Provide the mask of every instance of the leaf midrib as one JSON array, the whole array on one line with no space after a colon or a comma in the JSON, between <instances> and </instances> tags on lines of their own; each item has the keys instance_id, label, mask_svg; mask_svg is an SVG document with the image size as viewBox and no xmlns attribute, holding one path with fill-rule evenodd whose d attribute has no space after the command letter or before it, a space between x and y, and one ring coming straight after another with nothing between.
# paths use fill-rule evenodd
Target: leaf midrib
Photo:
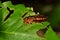
<instances>
[{"instance_id":1,"label":"leaf midrib","mask_svg":"<svg viewBox=\"0 0 60 40\"><path fill-rule=\"evenodd\" d=\"M14 34L12 35L21 35L26 37L26 36L30 37L28 36L35 38L40 38L38 37L33 34L32 35L27 33L24 33L20 32L22 33L16 32L12 32L0 31L0 32L10 35Z\"/></svg>"}]
</instances>

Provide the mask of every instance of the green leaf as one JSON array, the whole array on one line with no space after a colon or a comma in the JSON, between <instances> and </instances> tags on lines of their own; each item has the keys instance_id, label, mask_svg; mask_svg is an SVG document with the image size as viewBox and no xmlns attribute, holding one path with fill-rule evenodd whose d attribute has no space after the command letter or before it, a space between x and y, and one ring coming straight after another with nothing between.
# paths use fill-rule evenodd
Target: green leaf
<instances>
[{"instance_id":1,"label":"green leaf","mask_svg":"<svg viewBox=\"0 0 60 40\"><path fill-rule=\"evenodd\" d=\"M56 32L53 31L51 27L51 25L46 33L46 35L45 35L47 40L60 40L60 38L57 36Z\"/></svg>"},{"instance_id":2,"label":"green leaf","mask_svg":"<svg viewBox=\"0 0 60 40\"><path fill-rule=\"evenodd\" d=\"M2 8L3 14L0 15L3 15L3 18L1 17L3 19L2 26L0 26L4 29L1 29L0 33L1 37L0 35L0 40L44 40L44 38L41 38L37 36L36 31L38 31L40 28L45 27L44 25L40 23L38 24L35 23L31 24L25 24L23 19L22 16L25 12L29 12L29 10L31 11L31 9L26 9L28 8L25 8L25 6L21 4L15 5L14 6L8 1L9 2L4 2L2 6ZM10 16L5 22L4 20L9 13L9 11L7 9L8 6L10 9L10 10L14 10L13 14L11 15ZM32 13L33 13L33 12L32 11ZM28 15L29 15L29 14L28 13Z\"/></svg>"},{"instance_id":3,"label":"green leaf","mask_svg":"<svg viewBox=\"0 0 60 40\"><path fill-rule=\"evenodd\" d=\"M0 40L43 40L48 40L49 37L47 37L47 39L46 38L42 38L37 35L36 32L40 29L42 29L48 26L50 23L46 21L47 22L37 23L28 24L30 23L24 23L24 19L22 17L27 11L28 14L26 16L34 15L34 12L31 11L31 8L28 8L21 4L16 5L12 5L11 2L7 1L9 2L6 2L2 3L2 8L0 10L1 11L0 15L1 13L0 18L1 18L0 21L1 26L0 27L1 27L0 30ZM7 16L9 14L9 10L8 12L7 7L11 10L14 10L13 14L10 15L7 20L4 21L4 20ZM49 31L47 34L50 33ZM32 13L32 14L31 15L31 13ZM2 17L2 15L3 15L3 16Z\"/></svg>"},{"instance_id":4,"label":"green leaf","mask_svg":"<svg viewBox=\"0 0 60 40\"><path fill-rule=\"evenodd\" d=\"M1 28L2 24L3 20L2 22L3 15L2 12L3 14L2 9L2 3L0 1L0 8L1 6L0 11L0 30L2 30L2 26Z\"/></svg>"}]
</instances>

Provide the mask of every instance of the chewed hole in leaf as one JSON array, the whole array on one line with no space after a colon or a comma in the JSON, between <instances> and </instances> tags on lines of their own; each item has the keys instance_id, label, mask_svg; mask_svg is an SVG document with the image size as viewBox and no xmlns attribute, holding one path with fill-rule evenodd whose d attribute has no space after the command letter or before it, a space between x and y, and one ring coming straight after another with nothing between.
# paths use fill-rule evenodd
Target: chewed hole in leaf
<instances>
[{"instance_id":1,"label":"chewed hole in leaf","mask_svg":"<svg viewBox=\"0 0 60 40\"><path fill-rule=\"evenodd\" d=\"M14 10L10 10L10 8L8 6L7 9L9 12L9 14L5 17L4 21L5 21L9 18L12 13L13 15Z\"/></svg>"},{"instance_id":2,"label":"chewed hole in leaf","mask_svg":"<svg viewBox=\"0 0 60 40\"><path fill-rule=\"evenodd\" d=\"M40 37L45 38L44 33L41 29L37 31L36 34Z\"/></svg>"},{"instance_id":3,"label":"chewed hole in leaf","mask_svg":"<svg viewBox=\"0 0 60 40\"><path fill-rule=\"evenodd\" d=\"M27 16L27 12L25 13L24 14L23 16L22 14L22 19L26 14Z\"/></svg>"},{"instance_id":4,"label":"chewed hole in leaf","mask_svg":"<svg viewBox=\"0 0 60 40\"><path fill-rule=\"evenodd\" d=\"M45 34L47 31L49 27L49 24L46 28L40 29L35 33L40 37L45 38Z\"/></svg>"}]
</instances>

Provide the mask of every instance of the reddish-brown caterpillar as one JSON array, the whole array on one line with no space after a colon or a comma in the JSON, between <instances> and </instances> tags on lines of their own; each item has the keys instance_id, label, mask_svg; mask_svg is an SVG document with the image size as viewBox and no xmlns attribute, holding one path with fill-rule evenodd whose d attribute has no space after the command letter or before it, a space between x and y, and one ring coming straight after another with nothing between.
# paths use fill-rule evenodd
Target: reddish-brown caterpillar
<instances>
[{"instance_id":1,"label":"reddish-brown caterpillar","mask_svg":"<svg viewBox=\"0 0 60 40\"><path fill-rule=\"evenodd\" d=\"M31 16L29 16L24 18L24 23L27 23L32 24L33 22L37 23L41 23L42 22L47 21L47 16L42 15L38 14ZM46 28L38 30L36 33L39 37L41 37L45 38L45 36L44 36L47 30L48 30L49 24ZM28 13L26 13L21 17L23 17Z\"/></svg>"},{"instance_id":2,"label":"reddish-brown caterpillar","mask_svg":"<svg viewBox=\"0 0 60 40\"><path fill-rule=\"evenodd\" d=\"M28 23L39 22L37 23L47 21L47 17L43 15L32 15L34 16L29 16L25 18L24 19L24 23Z\"/></svg>"}]
</instances>

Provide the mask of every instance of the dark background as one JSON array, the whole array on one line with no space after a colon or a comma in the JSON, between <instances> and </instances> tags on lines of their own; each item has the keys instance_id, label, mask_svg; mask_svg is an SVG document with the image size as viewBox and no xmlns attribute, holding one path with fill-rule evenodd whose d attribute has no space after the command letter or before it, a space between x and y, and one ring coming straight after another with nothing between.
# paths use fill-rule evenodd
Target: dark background
<instances>
[{"instance_id":1,"label":"dark background","mask_svg":"<svg viewBox=\"0 0 60 40\"><path fill-rule=\"evenodd\" d=\"M38 13L36 12L40 12L40 14L43 7L43 6L50 5L54 5L52 6L56 5L58 0L2 0L2 2L9 1L13 2L11 3L15 5L16 4L24 4L24 5L29 7L33 7L34 11L34 12Z\"/></svg>"}]
</instances>

